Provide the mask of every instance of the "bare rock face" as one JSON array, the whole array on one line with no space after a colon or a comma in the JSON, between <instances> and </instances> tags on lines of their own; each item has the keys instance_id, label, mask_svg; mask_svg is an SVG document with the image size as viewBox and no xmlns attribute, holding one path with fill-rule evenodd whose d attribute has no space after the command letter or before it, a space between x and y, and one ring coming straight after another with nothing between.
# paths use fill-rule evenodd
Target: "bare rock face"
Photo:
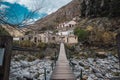
<instances>
[{"instance_id":1,"label":"bare rock face","mask_svg":"<svg viewBox=\"0 0 120 80\"><path fill-rule=\"evenodd\" d=\"M107 17L105 16L112 17L118 17L119 16L120 18L120 7L119 3L120 5L120 0L81 0L81 16L86 17Z\"/></svg>"}]
</instances>

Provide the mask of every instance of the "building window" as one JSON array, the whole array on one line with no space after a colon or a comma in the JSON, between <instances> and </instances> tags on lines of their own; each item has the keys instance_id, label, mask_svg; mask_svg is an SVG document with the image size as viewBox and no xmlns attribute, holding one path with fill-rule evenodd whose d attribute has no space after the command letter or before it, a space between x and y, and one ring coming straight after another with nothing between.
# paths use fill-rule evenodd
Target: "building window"
<instances>
[{"instance_id":1,"label":"building window","mask_svg":"<svg viewBox=\"0 0 120 80\"><path fill-rule=\"evenodd\" d=\"M25 38L21 38L22 42L24 39Z\"/></svg>"},{"instance_id":2,"label":"building window","mask_svg":"<svg viewBox=\"0 0 120 80\"><path fill-rule=\"evenodd\" d=\"M38 40L38 42L41 42L41 40Z\"/></svg>"},{"instance_id":3,"label":"building window","mask_svg":"<svg viewBox=\"0 0 120 80\"><path fill-rule=\"evenodd\" d=\"M72 27L71 23L70 26L71 27Z\"/></svg>"},{"instance_id":4,"label":"building window","mask_svg":"<svg viewBox=\"0 0 120 80\"><path fill-rule=\"evenodd\" d=\"M67 38L67 44L69 41L68 36Z\"/></svg>"},{"instance_id":5,"label":"building window","mask_svg":"<svg viewBox=\"0 0 120 80\"><path fill-rule=\"evenodd\" d=\"M74 38L77 39L77 37Z\"/></svg>"},{"instance_id":6,"label":"building window","mask_svg":"<svg viewBox=\"0 0 120 80\"><path fill-rule=\"evenodd\" d=\"M52 40L55 40L55 37L52 37Z\"/></svg>"},{"instance_id":7,"label":"building window","mask_svg":"<svg viewBox=\"0 0 120 80\"><path fill-rule=\"evenodd\" d=\"M34 40L34 42L37 42L37 37L35 37Z\"/></svg>"},{"instance_id":8,"label":"building window","mask_svg":"<svg viewBox=\"0 0 120 80\"><path fill-rule=\"evenodd\" d=\"M31 37L27 38L30 40L31 40Z\"/></svg>"}]
</instances>

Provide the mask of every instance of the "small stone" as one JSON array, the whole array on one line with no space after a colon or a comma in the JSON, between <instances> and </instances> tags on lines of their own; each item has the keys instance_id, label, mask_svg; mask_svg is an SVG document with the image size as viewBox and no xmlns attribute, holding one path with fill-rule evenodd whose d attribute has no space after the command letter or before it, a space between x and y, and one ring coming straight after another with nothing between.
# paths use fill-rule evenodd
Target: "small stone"
<instances>
[{"instance_id":1,"label":"small stone","mask_svg":"<svg viewBox=\"0 0 120 80\"><path fill-rule=\"evenodd\" d=\"M80 61L79 61L79 65L83 67L86 65L82 62Z\"/></svg>"},{"instance_id":2,"label":"small stone","mask_svg":"<svg viewBox=\"0 0 120 80\"><path fill-rule=\"evenodd\" d=\"M97 76L95 77L102 78L103 78L103 75L99 73L94 74Z\"/></svg>"},{"instance_id":3,"label":"small stone","mask_svg":"<svg viewBox=\"0 0 120 80\"><path fill-rule=\"evenodd\" d=\"M106 73L106 71L101 71L101 73L104 77Z\"/></svg>"},{"instance_id":4,"label":"small stone","mask_svg":"<svg viewBox=\"0 0 120 80\"><path fill-rule=\"evenodd\" d=\"M89 78L90 77L94 79L96 76L94 74L90 74Z\"/></svg>"},{"instance_id":5,"label":"small stone","mask_svg":"<svg viewBox=\"0 0 120 80\"><path fill-rule=\"evenodd\" d=\"M114 65L115 69L119 69L119 65L117 64Z\"/></svg>"},{"instance_id":6,"label":"small stone","mask_svg":"<svg viewBox=\"0 0 120 80\"><path fill-rule=\"evenodd\" d=\"M78 63L78 62L74 60L70 62L73 64L71 65L77 65Z\"/></svg>"},{"instance_id":7,"label":"small stone","mask_svg":"<svg viewBox=\"0 0 120 80\"><path fill-rule=\"evenodd\" d=\"M26 61L20 61L22 67L24 68L29 66L29 63Z\"/></svg>"},{"instance_id":8,"label":"small stone","mask_svg":"<svg viewBox=\"0 0 120 80\"><path fill-rule=\"evenodd\" d=\"M108 78L112 77L111 76L111 74L110 73L106 73L105 77L106 76Z\"/></svg>"},{"instance_id":9,"label":"small stone","mask_svg":"<svg viewBox=\"0 0 120 80\"><path fill-rule=\"evenodd\" d=\"M90 77L92 76L89 76L88 79L85 80L94 80Z\"/></svg>"},{"instance_id":10,"label":"small stone","mask_svg":"<svg viewBox=\"0 0 120 80\"><path fill-rule=\"evenodd\" d=\"M88 58L88 62L91 64L93 64L94 59L92 58Z\"/></svg>"},{"instance_id":11,"label":"small stone","mask_svg":"<svg viewBox=\"0 0 120 80\"><path fill-rule=\"evenodd\" d=\"M83 80L87 80L88 76L84 75L83 78Z\"/></svg>"},{"instance_id":12,"label":"small stone","mask_svg":"<svg viewBox=\"0 0 120 80\"><path fill-rule=\"evenodd\" d=\"M94 73L99 73L101 72L97 69L93 67L92 70Z\"/></svg>"}]
</instances>

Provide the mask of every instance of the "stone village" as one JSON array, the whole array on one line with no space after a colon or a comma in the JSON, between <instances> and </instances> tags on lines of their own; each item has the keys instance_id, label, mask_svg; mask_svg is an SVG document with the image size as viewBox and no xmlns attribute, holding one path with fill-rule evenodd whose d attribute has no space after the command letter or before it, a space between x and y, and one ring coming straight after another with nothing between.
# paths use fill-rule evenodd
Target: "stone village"
<instances>
[{"instance_id":1,"label":"stone village","mask_svg":"<svg viewBox=\"0 0 120 80\"><path fill-rule=\"evenodd\" d=\"M78 38L76 35L75 36L73 31L77 24L78 23L74 20L70 20L72 21L62 23L57 26L57 29L60 30L56 33L55 33L52 31L46 30L48 31L42 32L35 32L31 34L25 35L19 38L20 41L27 40L28 40L37 44L40 42L47 43L60 43L62 41L65 43L70 44L74 44L78 43Z\"/></svg>"}]
</instances>

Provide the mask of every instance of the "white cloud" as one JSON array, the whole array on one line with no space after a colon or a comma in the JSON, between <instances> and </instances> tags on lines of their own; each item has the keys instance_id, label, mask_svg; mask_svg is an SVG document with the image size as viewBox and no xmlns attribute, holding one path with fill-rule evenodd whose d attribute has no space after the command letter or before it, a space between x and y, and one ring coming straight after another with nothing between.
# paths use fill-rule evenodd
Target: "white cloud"
<instances>
[{"instance_id":1,"label":"white cloud","mask_svg":"<svg viewBox=\"0 0 120 80\"><path fill-rule=\"evenodd\" d=\"M41 8L39 12L42 13L40 12L44 13L48 13L49 14L56 11L56 10L65 5L71 1L73 0L2 0L4 1L12 3L17 3L21 5L23 5L29 9L30 10L34 10L42 7L42 10Z\"/></svg>"},{"instance_id":2,"label":"white cloud","mask_svg":"<svg viewBox=\"0 0 120 80\"><path fill-rule=\"evenodd\" d=\"M25 21L24 20L23 24L34 24L35 21L37 21L37 19L29 19Z\"/></svg>"},{"instance_id":3,"label":"white cloud","mask_svg":"<svg viewBox=\"0 0 120 80\"><path fill-rule=\"evenodd\" d=\"M4 1L12 3L14 3L20 0L2 0Z\"/></svg>"},{"instance_id":4,"label":"white cloud","mask_svg":"<svg viewBox=\"0 0 120 80\"><path fill-rule=\"evenodd\" d=\"M41 5L43 6L41 10L39 11L42 12L47 12L45 13L51 14L51 13L56 11L57 10L61 7L65 5L71 1L73 0L44 0L43 4Z\"/></svg>"},{"instance_id":5,"label":"white cloud","mask_svg":"<svg viewBox=\"0 0 120 80\"><path fill-rule=\"evenodd\" d=\"M0 10L3 10L10 7L5 5L1 4L3 5L0 5Z\"/></svg>"},{"instance_id":6,"label":"white cloud","mask_svg":"<svg viewBox=\"0 0 120 80\"><path fill-rule=\"evenodd\" d=\"M33 10L33 11L42 7L41 5L43 0L20 0L19 3L20 4L26 6L28 9Z\"/></svg>"},{"instance_id":7,"label":"white cloud","mask_svg":"<svg viewBox=\"0 0 120 80\"><path fill-rule=\"evenodd\" d=\"M4 2L8 2L14 4L12 3L17 3L21 5L23 5L29 9L30 10L35 10L42 7L41 6L41 5L44 0L3 0Z\"/></svg>"}]
</instances>

